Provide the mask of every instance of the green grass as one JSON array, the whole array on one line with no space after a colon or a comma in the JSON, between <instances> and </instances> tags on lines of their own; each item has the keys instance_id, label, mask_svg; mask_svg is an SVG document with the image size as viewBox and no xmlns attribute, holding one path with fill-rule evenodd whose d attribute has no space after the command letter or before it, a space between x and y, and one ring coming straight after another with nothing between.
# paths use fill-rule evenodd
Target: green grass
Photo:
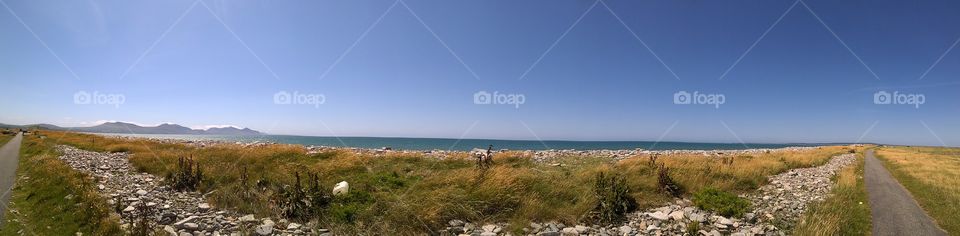
<instances>
[{"instance_id":1,"label":"green grass","mask_svg":"<svg viewBox=\"0 0 960 236\"><path fill-rule=\"evenodd\" d=\"M694 194L692 200L696 206L702 209L710 210L716 212L721 215L727 217L741 217L745 212L749 211L750 203L748 200L741 198L734 194L713 188L707 188Z\"/></svg>"},{"instance_id":2,"label":"green grass","mask_svg":"<svg viewBox=\"0 0 960 236\"><path fill-rule=\"evenodd\" d=\"M887 147L878 151L877 156L891 173L912 195L918 201L920 205L936 222L939 226L951 235L960 235L960 148L914 147Z\"/></svg>"},{"instance_id":3,"label":"green grass","mask_svg":"<svg viewBox=\"0 0 960 236\"><path fill-rule=\"evenodd\" d=\"M74 235L77 231L88 235L115 235L122 234L115 218L110 217L108 204L96 192L93 181L83 174L74 170L58 159L52 148L52 143L40 139L35 136L25 136L21 149L21 154L17 174L17 181L11 193L10 201L3 228L0 228L0 235L17 235L21 232L27 235Z\"/></svg>"},{"instance_id":4,"label":"green grass","mask_svg":"<svg viewBox=\"0 0 960 236\"><path fill-rule=\"evenodd\" d=\"M639 208L653 207L673 199L658 189L656 168L649 165L646 156L619 161L598 157L563 157L550 161L564 164L557 166L535 163L529 155L522 152L510 152L496 155L493 166L482 172L474 167L474 161L463 155L441 160L417 154L391 154L375 156L344 151L334 151L308 155L302 146L281 144L252 148L229 144L199 148L187 145L106 137L93 135L47 131L48 139L93 151L124 151L130 153L131 163L140 171L162 176L176 169L177 157L193 157L204 171L205 178L198 187L198 191L208 193L208 200L216 207L255 214L259 217L275 217L281 213L272 202L279 186L292 185L295 172L303 176L316 173L328 192L336 182L347 181L350 185L350 195L333 198L317 219L321 226L339 235L374 234L424 234L443 228L449 220L456 219L478 223L509 222L512 226L506 230L517 233L531 221L557 221L570 225L585 220L596 206L598 200L593 188L598 172L622 175L626 187ZM766 177L793 168L815 166L825 163L830 157L846 151L845 147L826 147L805 151L768 153L737 157L733 165L722 164L719 158L708 158L698 155L679 155L661 156L658 161L671 169L671 178L685 189L692 192L713 188L737 194L752 191L767 182ZM244 188L240 180L244 169L253 188Z\"/></svg>"},{"instance_id":5,"label":"green grass","mask_svg":"<svg viewBox=\"0 0 960 236\"><path fill-rule=\"evenodd\" d=\"M858 154L857 164L844 169L834 178L835 184L830 197L819 203L812 205L804 215L793 231L793 235L871 235L871 214L863 176L864 172L864 159L862 154Z\"/></svg>"}]
</instances>

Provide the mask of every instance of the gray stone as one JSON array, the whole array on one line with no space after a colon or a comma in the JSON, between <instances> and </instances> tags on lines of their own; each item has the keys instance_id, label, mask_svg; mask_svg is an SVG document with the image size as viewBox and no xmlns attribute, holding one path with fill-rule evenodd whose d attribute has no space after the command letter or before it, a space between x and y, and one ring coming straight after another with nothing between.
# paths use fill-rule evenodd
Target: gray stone
<instances>
[{"instance_id":1,"label":"gray stone","mask_svg":"<svg viewBox=\"0 0 960 236\"><path fill-rule=\"evenodd\" d=\"M679 220L677 221L684 219L684 213L681 211L674 211L668 215L674 220Z\"/></svg>"},{"instance_id":2,"label":"gray stone","mask_svg":"<svg viewBox=\"0 0 960 236\"><path fill-rule=\"evenodd\" d=\"M560 233L555 231L545 231L537 234L537 236L560 236Z\"/></svg>"},{"instance_id":3,"label":"gray stone","mask_svg":"<svg viewBox=\"0 0 960 236\"><path fill-rule=\"evenodd\" d=\"M254 222L258 222L257 221L256 217L252 214L248 214L248 215L243 216L239 218L239 222L240 221L244 223Z\"/></svg>"},{"instance_id":4,"label":"gray stone","mask_svg":"<svg viewBox=\"0 0 960 236\"><path fill-rule=\"evenodd\" d=\"M264 225L260 225L255 229L255 233L258 235L262 236L271 235L273 231L273 226Z\"/></svg>"},{"instance_id":5,"label":"gray stone","mask_svg":"<svg viewBox=\"0 0 960 236\"><path fill-rule=\"evenodd\" d=\"M201 213L209 211L211 208L211 206L207 203L202 203L198 204L198 209Z\"/></svg>"},{"instance_id":6,"label":"gray stone","mask_svg":"<svg viewBox=\"0 0 960 236\"><path fill-rule=\"evenodd\" d=\"M665 220L669 219L669 216L661 211L657 211L653 213L647 213L647 215L655 219L660 220Z\"/></svg>"}]
</instances>

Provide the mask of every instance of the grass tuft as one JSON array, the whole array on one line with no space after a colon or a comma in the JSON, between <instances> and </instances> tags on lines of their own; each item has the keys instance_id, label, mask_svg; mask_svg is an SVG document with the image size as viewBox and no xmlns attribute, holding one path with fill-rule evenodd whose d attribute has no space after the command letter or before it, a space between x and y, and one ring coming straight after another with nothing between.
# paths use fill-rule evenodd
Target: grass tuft
<instances>
[{"instance_id":1,"label":"grass tuft","mask_svg":"<svg viewBox=\"0 0 960 236\"><path fill-rule=\"evenodd\" d=\"M698 208L714 211L723 216L728 217L742 217L742 215L750 209L750 202L731 193L713 188L708 188L695 193L692 200Z\"/></svg>"}]
</instances>

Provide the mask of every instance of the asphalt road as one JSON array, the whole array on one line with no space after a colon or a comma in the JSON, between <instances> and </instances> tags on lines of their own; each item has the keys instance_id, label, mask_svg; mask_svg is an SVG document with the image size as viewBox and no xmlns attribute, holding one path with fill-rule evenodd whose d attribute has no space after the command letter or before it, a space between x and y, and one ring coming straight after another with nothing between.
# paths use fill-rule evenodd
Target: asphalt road
<instances>
[{"instance_id":1,"label":"asphalt road","mask_svg":"<svg viewBox=\"0 0 960 236\"><path fill-rule=\"evenodd\" d=\"M945 231L939 228L917 203L909 192L895 179L875 156L873 150L869 150L866 154L865 167L865 182L871 208L872 222L873 226L872 231L873 236L898 235L947 235Z\"/></svg>"},{"instance_id":2,"label":"asphalt road","mask_svg":"<svg viewBox=\"0 0 960 236\"><path fill-rule=\"evenodd\" d=\"M8 141L0 150L0 191L2 191L2 195L0 195L0 226L5 222L3 215L7 212L6 208L11 190L16 178L16 171L18 163L19 152L22 138L22 134L18 134L14 138Z\"/></svg>"}]
</instances>

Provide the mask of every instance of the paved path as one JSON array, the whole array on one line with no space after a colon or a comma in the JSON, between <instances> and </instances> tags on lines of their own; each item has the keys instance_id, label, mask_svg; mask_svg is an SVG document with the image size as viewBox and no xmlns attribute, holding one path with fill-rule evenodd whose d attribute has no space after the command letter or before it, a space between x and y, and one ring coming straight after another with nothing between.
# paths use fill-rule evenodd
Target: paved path
<instances>
[{"instance_id":1,"label":"paved path","mask_svg":"<svg viewBox=\"0 0 960 236\"><path fill-rule=\"evenodd\" d=\"M898 235L946 235L923 210L904 187L897 182L877 158L875 158L873 150L868 150L866 154L865 167L865 182L871 208L872 222L873 226L872 231L873 236Z\"/></svg>"},{"instance_id":2,"label":"paved path","mask_svg":"<svg viewBox=\"0 0 960 236\"><path fill-rule=\"evenodd\" d=\"M22 138L22 134L18 134L14 138L10 140L0 148L0 193L3 193L0 196L0 225L2 225L5 221L3 216L6 212L10 191L16 179L16 171L18 164L19 151Z\"/></svg>"}]
</instances>

